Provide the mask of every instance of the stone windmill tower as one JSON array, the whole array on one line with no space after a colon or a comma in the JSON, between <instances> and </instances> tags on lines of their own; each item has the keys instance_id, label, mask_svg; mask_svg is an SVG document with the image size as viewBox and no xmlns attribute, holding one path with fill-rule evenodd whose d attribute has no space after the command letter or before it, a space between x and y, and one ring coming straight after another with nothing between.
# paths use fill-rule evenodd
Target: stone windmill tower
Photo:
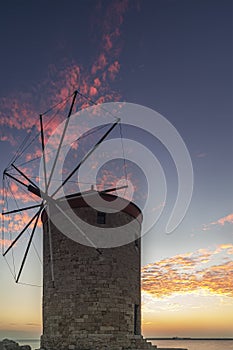
<instances>
[{"instance_id":1,"label":"stone windmill tower","mask_svg":"<svg viewBox=\"0 0 233 350\"><path fill-rule=\"evenodd\" d=\"M56 168L56 164L78 91L75 91L61 138L49 176L46 179L46 169L45 152L43 158L45 185L43 189L13 163L4 171L4 175L24 187L42 201L38 204L5 212L3 215L34 209L38 210L3 254L5 255L14 247L27 229L32 226L31 236L15 281L19 281L37 225L41 217L43 228L44 247L43 258L43 333L41 339L41 347L46 350L81 350L108 349L112 350L141 349L153 349L152 345L144 340L141 335L141 310L140 265L141 247L140 236L142 217L140 210L135 204L110 193L117 189L111 189L100 192L91 190L81 194L75 193L65 197L55 199L55 194L59 192L84 162L88 158L115 127L119 122L118 118L101 138L88 152L80 162L52 194L48 191L52 176ZM129 236L128 244L110 247L98 246L98 235L113 230L113 236L106 236L106 240L111 240L121 236ZM67 204L79 221L79 225L72 225L67 209ZM42 116L40 118L42 152L45 148ZM81 226L88 224L89 230L83 235L85 229ZM19 175L12 174L11 169ZM90 200L95 204L90 206Z\"/></svg>"},{"instance_id":2,"label":"stone windmill tower","mask_svg":"<svg viewBox=\"0 0 233 350\"><path fill-rule=\"evenodd\" d=\"M51 278L48 224L48 217L44 211L42 217L44 232L44 271L43 304L43 326L42 347L48 350L62 349L148 349L149 344L142 340L141 334L140 257L140 238L126 245L118 247L101 249L98 251L93 247L80 244L70 239L63 234L51 223L51 231L53 243L53 252L55 284L53 285ZM101 197L106 201L106 208L100 207L101 211L96 210L89 206L82 197L69 197L69 204L81 219L91 224L94 230L90 236L95 234L95 229L108 227L116 229L123 224L128 224L126 234L140 237L141 219L140 211L134 204L123 199L124 210L109 214L109 208L116 209L114 202L116 198L113 194L101 193ZM98 203L98 192L90 191L89 195Z\"/></svg>"}]
</instances>

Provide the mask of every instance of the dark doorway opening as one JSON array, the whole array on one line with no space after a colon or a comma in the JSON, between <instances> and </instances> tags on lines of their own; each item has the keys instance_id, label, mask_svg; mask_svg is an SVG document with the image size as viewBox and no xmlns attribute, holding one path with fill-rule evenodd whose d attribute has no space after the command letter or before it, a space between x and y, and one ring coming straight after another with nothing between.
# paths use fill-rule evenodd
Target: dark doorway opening
<instances>
[{"instance_id":1,"label":"dark doorway opening","mask_svg":"<svg viewBox=\"0 0 233 350\"><path fill-rule=\"evenodd\" d=\"M140 314L140 308L138 304L135 304L134 307L134 334L136 335L140 335L140 327L139 325L140 321L140 317L139 312Z\"/></svg>"}]
</instances>

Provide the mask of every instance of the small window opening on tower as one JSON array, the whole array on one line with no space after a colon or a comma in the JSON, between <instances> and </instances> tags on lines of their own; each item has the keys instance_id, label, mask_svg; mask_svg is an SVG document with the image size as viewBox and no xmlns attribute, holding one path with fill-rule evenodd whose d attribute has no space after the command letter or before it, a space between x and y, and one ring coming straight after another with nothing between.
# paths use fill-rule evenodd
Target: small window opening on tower
<instances>
[{"instance_id":1,"label":"small window opening on tower","mask_svg":"<svg viewBox=\"0 0 233 350\"><path fill-rule=\"evenodd\" d=\"M103 212L98 211L97 214L97 223L100 224L105 224L106 222L106 214L107 213Z\"/></svg>"}]
</instances>

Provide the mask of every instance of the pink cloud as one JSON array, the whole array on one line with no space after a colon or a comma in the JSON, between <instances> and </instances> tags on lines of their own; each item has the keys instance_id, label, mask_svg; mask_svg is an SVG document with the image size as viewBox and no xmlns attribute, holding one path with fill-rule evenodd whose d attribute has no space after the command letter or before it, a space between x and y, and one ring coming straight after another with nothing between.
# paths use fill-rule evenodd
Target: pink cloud
<instances>
[{"instance_id":1,"label":"pink cloud","mask_svg":"<svg viewBox=\"0 0 233 350\"><path fill-rule=\"evenodd\" d=\"M5 125L6 125L11 128L15 128L19 130L24 129L29 129L36 124L36 114L34 109L32 105L28 99L28 102L22 100L21 103L17 97L12 97L14 98L4 98L0 100L0 105L1 109L0 116L0 125L4 126Z\"/></svg>"},{"instance_id":2,"label":"pink cloud","mask_svg":"<svg viewBox=\"0 0 233 350\"><path fill-rule=\"evenodd\" d=\"M230 214L229 214L221 218L219 218L219 219L208 224L204 224L202 228L203 231L207 231L211 229L211 227L216 226L216 225L219 226L224 226L226 224L233 224L233 213L232 213Z\"/></svg>"},{"instance_id":3,"label":"pink cloud","mask_svg":"<svg viewBox=\"0 0 233 350\"><path fill-rule=\"evenodd\" d=\"M0 239L0 246L3 247L9 247L12 242L12 240L6 239Z\"/></svg>"},{"instance_id":4,"label":"pink cloud","mask_svg":"<svg viewBox=\"0 0 233 350\"><path fill-rule=\"evenodd\" d=\"M102 33L101 39L99 43L99 51L96 57L93 57L93 63L90 72L81 65L76 62L66 62L64 70L59 68L54 64L49 66L48 73L48 78L44 81L40 82L33 92L21 92L11 96L0 99L0 126L6 126L20 130L27 130L36 124L39 128L38 117L39 113L67 97L72 94L74 90L78 89L85 95L95 96L99 102L111 101L119 99L119 94L113 91L111 87L111 81L109 83L106 73L108 71L110 80L114 79L119 72L120 64L118 59L122 48L122 44L119 40L121 32L120 29L124 21L124 17L129 6L128 0L110 1L104 9L100 3L96 10L100 9L105 11L104 21L99 21L99 17L95 15L95 22L99 23ZM12 138L3 135L1 138L4 141L9 140L13 142ZM86 107L86 101L79 100L79 106ZM40 107L40 111L36 105Z\"/></svg>"},{"instance_id":5,"label":"pink cloud","mask_svg":"<svg viewBox=\"0 0 233 350\"><path fill-rule=\"evenodd\" d=\"M99 78L95 78L94 80L94 84L96 87L100 87L101 85L100 79Z\"/></svg>"},{"instance_id":6,"label":"pink cloud","mask_svg":"<svg viewBox=\"0 0 233 350\"><path fill-rule=\"evenodd\" d=\"M84 95L93 99L98 103L102 103L110 101L119 101L121 97L119 93L113 90L112 86L112 82L116 77L120 69L119 56L123 45L120 41L121 29L128 6L128 0L112 1L104 8L105 14L103 22L100 22L101 30L101 38L99 42L99 48L93 60L91 69L73 61L68 62L64 60L62 68L55 64L49 65L46 79L35 84L32 90L14 93L4 98L0 99L0 126L13 129L14 135L16 130L26 130L27 132L34 126L38 132L40 128L39 121L39 114L49 109L49 107L55 105L68 97L77 89ZM57 126L64 118L63 112L68 105L58 107L62 109L57 115L56 119L52 121L46 129L45 140L51 135ZM24 161L29 161L41 154L37 144L33 144L29 152L25 157ZM73 110L74 112L78 109L87 107L91 104L82 97L78 96ZM9 131L6 134L2 133L0 140L16 145L16 140ZM26 174L35 176L34 172L37 166L30 162L30 167L25 166L24 170ZM20 194L20 197L24 203L27 201L26 196ZM49 120L49 113L47 116Z\"/></svg>"},{"instance_id":7,"label":"pink cloud","mask_svg":"<svg viewBox=\"0 0 233 350\"><path fill-rule=\"evenodd\" d=\"M0 136L0 141L5 142L9 142L12 146L16 146L17 145L17 141L13 135L8 132L7 134L1 135Z\"/></svg>"},{"instance_id":8,"label":"pink cloud","mask_svg":"<svg viewBox=\"0 0 233 350\"><path fill-rule=\"evenodd\" d=\"M109 51L113 46L112 39L111 40L111 35L107 34L105 34L103 38L103 40L105 41L104 48L107 50L105 51Z\"/></svg>"},{"instance_id":9,"label":"pink cloud","mask_svg":"<svg viewBox=\"0 0 233 350\"><path fill-rule=\"evenodd\" d=\"M102 52L99 56L96 63L93 64L91 72L93 73L91 74L96 74L97 71L102 70L106 67L107 63L107 59L105 53Z\"/></svg>"},{"instance_id":10,"label":"pink cloud","mask_svg":"<svg viewBox=\"0 0 233 350\"><path fill-rule=\"evenodd\" d=\"M83 66L75 62L66 62L66 67L63 69L58 68L55 64L49 66L48 77L45 81L40 82L34 92L21 92L11 96L0 99L0 126L6 126L20 130L27 130L36 125L39 129L38 116L41 111L46 110L52 105L68 97L74 90L78 89L85 95L95 96L100 102L117 100L119 97L118 93L113 92L110 83L107 79L106 71L109 73L109 77L112 81L119 72L120 65L118 59L121 49L121 44L118 40L120 37L120 28L124 21L124 17L129 5L128 0L112 1L106 7L104 16L105 20L99 23L102 31L102 36L99 45L99 51L93 61L91 72L87 71ZM13 138L3 135L2 141L10 140L13 145ZM79 101L81 107L86 106L86 101ZM40 111L36 106L36 104L40 106ZM98 16L96 16L96 21L98 21Z\"/></svg>"},{"instance_id":11,"label":"pink cloud","mask_svg":"<svg viewBox=\"0 0 233 350\"><path fill-rule=\"evenodd\" d=\"M97 91L98 92L96 88L93 86L90 87L90 92L89 93L92 98L94 96L97 95Z\"/></svg>"},{"instance_id":12,"label":"pink cloud","mask_svg":"<svg viewBox=\"0 0 233 350\"><path fill-rule=\"evenodd\" d=\"M222 218L218 219L215 223L215 224L224 225L226 223L231 223L232 225L233 221L233 213L231 214L230 214Z\"/></svg>"},{"instance_id":13,"label":"pink cloud","mask_svg":"<svg viewBox=\"0 0 233 350\"><path fill-rule=\"evenodd\" d=\"M120 68L120 65L118 61L115 61L114 63L109 66L108 71L111 79L114 80L116 76L119 72Z\"/></svg>"}]
</instances>

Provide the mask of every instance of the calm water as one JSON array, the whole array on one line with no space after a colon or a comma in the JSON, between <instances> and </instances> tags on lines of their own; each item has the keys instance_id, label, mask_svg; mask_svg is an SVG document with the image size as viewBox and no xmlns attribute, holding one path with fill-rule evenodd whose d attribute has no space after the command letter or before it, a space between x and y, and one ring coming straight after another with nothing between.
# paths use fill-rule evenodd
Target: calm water
<instances>
[{"instance_id":1,"label":"calm water","mask_svg":"<svg viewBox=\"0 0 233 350\"><path fill-rule=\"evenodd\" d=\"M227 341L221 340L215 341L217 340L207 340L203 341L193 340L157 340L151 342L161 348L165 347L169 347L186 348L189 350L233 350L233 340ZM22 341L18 341L20 345L30 345L32 349L33 350L38 349L40 345L40 344L39 340L26 340Z\"/></svg>"},{"instance_id":2,"label":"calm water","mask_svg":"<svg viewBox=\"0 0 233 350\"><path fill-rule=\"evenodd\" d=\"M203 341L195 340L156 340L151 342L161 348L164 347L170 347L185 348L189 350L233 350L233 340L228 340L230 341L224 340L201 340Z\"/></svg>"}]
</instances>

